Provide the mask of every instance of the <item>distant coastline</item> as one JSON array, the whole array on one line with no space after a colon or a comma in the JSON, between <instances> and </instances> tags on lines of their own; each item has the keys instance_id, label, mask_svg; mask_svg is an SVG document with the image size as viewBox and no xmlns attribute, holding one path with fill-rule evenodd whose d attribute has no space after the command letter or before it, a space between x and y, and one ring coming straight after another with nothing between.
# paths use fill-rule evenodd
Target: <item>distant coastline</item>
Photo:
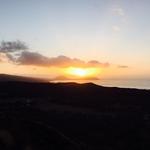
<instances>
[{"instance_id":1,"label":"distant coastline","mask_svg":"<svg viewBox=\"0 0 150 150\"><path fill-rule=\"evenodd\" d=\"M146 79L104 79L90 80L86 79L88 80L75 80L71 79L67 80L68 79L64 80L51 80L50 82L58 83L59 82L63 83L67 82L71 82L84 83L91 82L95 84L104 86L109 87L113 87L128 88L146 89L150 89L150 80Z\"/></svg>"},{"instance_id":2,"label":"distant coastline","mask_svg":"<svg viewBox=\"0 0 150 150\"><path fill-rule=\"evenodd\" d=\"M53 78L39 78L23 76L10 75L6 74L0 74L0 80L1 82L8 81L15 81L32 82L42 82L59 83L73 82L80 83L94 83L94 84L108 87L112 87L129 88L146 89L150 89L150 79L104 79L94 78L76 79L69 79L62 76L61 77Z\"/></svg>"}]
</instances>

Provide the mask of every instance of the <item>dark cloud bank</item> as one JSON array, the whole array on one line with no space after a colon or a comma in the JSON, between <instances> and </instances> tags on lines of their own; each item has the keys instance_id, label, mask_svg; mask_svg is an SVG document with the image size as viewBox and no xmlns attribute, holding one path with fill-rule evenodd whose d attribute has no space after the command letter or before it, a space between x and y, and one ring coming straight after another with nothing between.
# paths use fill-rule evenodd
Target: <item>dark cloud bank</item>
<instances>
[{"instance_id":1,"label":"dark cloud bank","mask_svg":"<svg viewBox=\"0 0 150 150\"><path fill-rule=\"evenodd\" d=\"M65 56L61 55L57 57L48 57L44 56L39 53L35 52L23 51L25 52L22 52L20 56L18 58L16 62L18 63L16 64L23 65L28 65L43 66L48 67L52 66L57 67L67 67L72 66L77 67L81 66L79 67L108 67L109 65L109 63L101 63L95 60L94 60L87 62L84 61L76 58L72 58Z\"/></svg>"},{"instance_id":2,"label":"dark cloud bank","mask_svg":"<svg viewBox=\"0 0 150 150\"><path fill-rule=\"evenodd\" d=\"M96 60L93 60L86 62L82 60L76 58L72 58L65 56L61 55L57 57L47 57L37 52L33 52L29 51L29 50L25 43L18 40L19 41L6 41L8 42L3 41L1 42L0 47L0 53L5 55L6 58L7 56L8 61L9 61L17 65L30 65L46 67L52 67L50 66L59 67L67 67L71 66L76 67L107 67L111 64L107 63L102 63ZM0 61L2 61L1 56L0 54L0 57Z\"/></svg>"},{"instance_id":3,"label":"dark cloud bank","mask_svg":"<svg viewBox=\"0 0 150 150\"><path fill-rule=\"evenodd\" d=\"M45 67L71 67L69 66L76 67L99 67L103 68L111 66L110 65L109 63L102 63L96 60L91 60L87 62L84 61L77 58L72 58L65 56L61 55L56 57L47 57L37 52L35 52L29 51L29 49L25 43L21 41L17 40L18 41L2 41L0 45L0 62L4 61L3 60L3 57L7 58L8 61L17 65L29 65ZM128 66L123 65L119 65L118 68L128 68Z\"/></svg>"}]
</instances>

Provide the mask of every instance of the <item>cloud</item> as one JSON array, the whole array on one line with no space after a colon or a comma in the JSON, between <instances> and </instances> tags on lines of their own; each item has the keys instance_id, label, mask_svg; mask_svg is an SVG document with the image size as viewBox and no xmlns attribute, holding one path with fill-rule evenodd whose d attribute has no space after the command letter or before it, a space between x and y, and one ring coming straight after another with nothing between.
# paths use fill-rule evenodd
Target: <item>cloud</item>
<instances>
[{"instance_id":1,"label":"cloud","mask_svg":"<svg viewBox=\"0 0 150 150\"><path fill-rule=\"evenodd\" d=\"M124 69L129 68L129 66L123 65L119 65L118 68L124 68L122 69L126 68Z\"/></svg>"},{"instance_id":2,"label":"cloud","mask_svg":"<svg viewBox=\"0 0 150 150\"><path fill-rule=\"evenodd\" d=\"M65 56L61 55L57 57L47 57L42 55L42 54L35 52L23 51L25 52L22 52L20 56L19 56L15 62L17 63L15 64L22 65L31 65L35 66L50 67L71 67L69 66L76 67L108 67L109 65L109 63L102 63L98 61L94 60L92 60L88 62L86 62L82 60L76 58L72 58Z\"/></svg>"},{"instance_id":3,"label":"cloud","mask_svg":"<svg viewBox=\"0 0 150 150\"><path fill-rule=\"evenodd\" d=\"M7 53L5 55L7 58L9 62L15 62L16 60L16 59L15 55Z\"/></svg>"},{"instance_id":4,"label":"cloud","mask_svg":"<svg viewBox=\"0 0 150 150\"><path fill-rule=\"evenodd\" d=\"M91 60L87 62L77 58L72 58L65 56L61 55L56 57L48 57L41 54L37 52L32 52L28 50L28 48L24 42L22 42L18 40L19 41L5 41L1 42L0 47L0 62L10 62L16 65L28 65L46 67L109 67L110 64L108 63L102 63L96 60Z\"/></svg>"},{"instance_id":5,"label":"cloud","mask_svg":"<svg viewBox=\"0 0 150 150\"><path fill-rule=\"evenodd\" d=\"M125 12L123 8L119 7L114 7L116 8L112 8L114 9L112 10L115 15L120 16L125 16Z\"/></svg>"},{"instance_id":6,"label":"cloud","mask_svg":"<svg viewBox=\"0 0 150 150\"><path fill-rule=\"evenodd\" d=\"M112 26L112 30L116 32L120 32L120 30L121 30L119 26L115 25L116 26Z\"/></svg>"},{"instance_id":7,"label":"cloud","mask_svg":"<svg viewBox=\"0 0 150 150\"><path fill-rule=\"evenodd\" d=\"M20 51L25 50L29 49L28 48L24 42L18 40L16 41L2 41L0 44L0 53L11 53Z\"/></svg>"},{"instance_id":8,"label":"cloud","mask_svg":"<svg viewBox=\"0 0 150 150\"><path fill-rule=\"evenodd\" d=\"M108 62L104 63L102 63L96 60L92 60L88 62L87 65L89 65L90 67L90 65L94 67L94 66L97 67L101 66L102 67L109 67L110 65Z\"/></svg>"},{"instance_id":9,"label":"cloud","mask_svg":"<svg viewBox=\"0 0 150 150\"><path fill-rule=\"evenodd\" d=\"M7 62L9 61L9 59L5 53L0 53L0 63Z\"/></svg>"},{"instance_id":10,"label":"cloud","mask_svg":"<svg viewBox=\"0 0 150 150\"><path fill-rule=\"evenodd\" d=\"M21 52L28 50L28 48L26 44L22 41L18 40L14 41L4 41L0 42L0 62L15 62L18 56L20 56Z\"/></svg>"},{"instance_id":11,"label":"cloud","mask_svg":"<svg viewBox=\"0 0 150 150\"><path fill-rule=\"evenodd\" d=\"M0 54L0 62L4 61L2 59L3 57L1 53Z\"/></svg>"},{"instance_id":12,"label":"cloud","mask_svg":"<svg viewBox=\"0 0 150 150\"><path fill-rule=\"evenodd\" d=\"M49 61L48 57L46 57L40 54L35 52L31 52L23 51L20 55L16 60L16 63L20 65L28 65L43 66L47 66L48 65L48 61Z\"/></svg>"},{"instance_id":13,"label":"cloud","mask_svg":"<svg viewBox=\"0 0 150 150\"><path fill-rule=\"evenodd\" d=\"M112 26L112 30L115 32L119 32L121 30L120 26L127 24L128 24L128 21L126 13L124 9L119 5L115 6L114 6L112 10L113 15L116 17L116 16L120 18L116 18L118 19L117 20L119 19L119 23L118 20L116 23L116 25Z\"/></svg>"}]
</instances>

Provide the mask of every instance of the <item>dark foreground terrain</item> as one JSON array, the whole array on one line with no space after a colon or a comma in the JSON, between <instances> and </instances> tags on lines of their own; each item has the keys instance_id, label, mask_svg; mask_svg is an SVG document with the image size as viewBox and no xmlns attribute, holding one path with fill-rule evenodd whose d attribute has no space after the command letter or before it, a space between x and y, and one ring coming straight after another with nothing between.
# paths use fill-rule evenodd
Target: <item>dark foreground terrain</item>
<instances>
[{"instance_id":1,"label":"dark foreground terrain","mask_svg":"<svg viewBox=\"0 0 150 150\"><path fill-rule=\"evenodd\" d=\"M91 83L82 84L70 83L42 83L18 82L0 82L0 149L47 150L54 150L58 149L65 150L83 150L81 149L90 150L150 150L150 91L148 90L129 89L101 87Z\"/></svg>"}]
</instances>

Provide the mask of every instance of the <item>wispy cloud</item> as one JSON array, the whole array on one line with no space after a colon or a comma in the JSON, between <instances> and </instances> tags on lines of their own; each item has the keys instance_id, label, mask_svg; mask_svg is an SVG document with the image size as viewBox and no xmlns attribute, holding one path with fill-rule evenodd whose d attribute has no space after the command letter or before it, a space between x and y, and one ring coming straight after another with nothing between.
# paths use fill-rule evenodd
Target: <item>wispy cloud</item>
<instances>
[{"instance_id":1,"label":"wispy cloud","mask_svg":"<svg viewBox=\"0 0 150 150\"><path fill-rule=\"evenodd\" d=\"M129 66L123 65L118 65L118 69L119 68L125 69L130 67Z\"/></svg>"},{"instance_id":2,"label":"wispy cloud","mask_svg":"<svg viewBox=\"0 0 150 150\"><path fill-rule=\"evenodd\" d=\"M0 63L4 62L8 62L9 60L9 59L6 54L2 53L0 53Z\"/></svg>"},{"instance_id":3,"label":"wispy cloud","mask_svg":"<svg viewBox=\"0 0 150 150\"><path fill-rule=\"evenodd\" d=\"M118 16L125 16L125 12L123 8L119 7L116 7L112 9L113 13Z\"/></svg>"},{"instance_id":4,"label":"wispy cloud","mask_svg":"<svg viewBox=\"0 0 150 150\"><path fill-rule=\"evenodd\" d=\"M112 30L115 32L117 32L121 31L121 26L125 24L127 24L128 20L127 19L127 15L125 9L124 9L119 5L117 5L112 8L112 12L114 17L119 17L119 21L118 21L115 23L117 24L112 26Z\"/></svg>"},{"instance_id":5,"label":"wispy cloud","mask_svg":"<svg viewBox=\"0 0 150 150\"><path fill-rule=\"evenodd\" d=\"M112 30L116 32L120 32L120 30L121 30L119 26L115 25L113 27L112 25Z\"/></svg>"}]
</instances>

